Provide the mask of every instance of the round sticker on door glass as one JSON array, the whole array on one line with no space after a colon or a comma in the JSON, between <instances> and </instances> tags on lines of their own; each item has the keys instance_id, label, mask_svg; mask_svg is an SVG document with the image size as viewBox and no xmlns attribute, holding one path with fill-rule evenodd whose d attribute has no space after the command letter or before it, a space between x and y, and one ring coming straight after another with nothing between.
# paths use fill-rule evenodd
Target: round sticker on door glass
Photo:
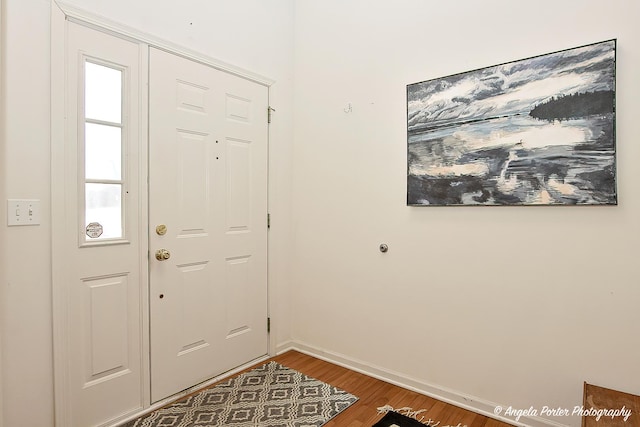
<instances>
[{"instance_id":1,"label":"round sticker on door glass","mask_svg":"<svg viewBox=\"0 0 640 427\"><path fill-rule=\"evenodd\" d=\"M90 222L86 227L86 235L90 238L96 238L100 237L103 233L103 227L100 223L96 222Z\"/></svg>"}]
</instances>

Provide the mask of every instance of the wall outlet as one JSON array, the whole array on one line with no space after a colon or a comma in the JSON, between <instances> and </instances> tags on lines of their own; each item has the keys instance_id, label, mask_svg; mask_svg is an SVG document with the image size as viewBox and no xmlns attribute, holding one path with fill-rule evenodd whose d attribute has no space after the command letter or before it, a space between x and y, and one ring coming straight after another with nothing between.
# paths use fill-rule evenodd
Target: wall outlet
<instances>
[{"instance_id":1,"label":"wall outlet","mask_svg":"<svg viewBox=\"0 0 640 427\"><path fill-rule=\"evenodd\" d=\"M7 218L8 226L15 226L36 225L40 225L40 200L34 199L9 199L7 205Z\"/></svg>"}]
</instances>

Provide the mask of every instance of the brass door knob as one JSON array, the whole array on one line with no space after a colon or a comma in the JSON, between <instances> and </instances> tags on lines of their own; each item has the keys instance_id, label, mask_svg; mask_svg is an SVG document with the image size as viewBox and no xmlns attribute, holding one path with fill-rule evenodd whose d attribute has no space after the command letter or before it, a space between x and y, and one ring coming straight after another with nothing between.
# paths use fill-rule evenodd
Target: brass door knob
<instances>
[{"instance_id":1,"label":"brass door knob","mask_svg":"<svg viewBox=\"0 0 640 427\"><path fill-rule=\"evenodd\" d=\"M162 261L169 259L171 255L169 251L165 249L160 249L155 252L155 256L157 260Z\"/></svg>"}]
</instances>

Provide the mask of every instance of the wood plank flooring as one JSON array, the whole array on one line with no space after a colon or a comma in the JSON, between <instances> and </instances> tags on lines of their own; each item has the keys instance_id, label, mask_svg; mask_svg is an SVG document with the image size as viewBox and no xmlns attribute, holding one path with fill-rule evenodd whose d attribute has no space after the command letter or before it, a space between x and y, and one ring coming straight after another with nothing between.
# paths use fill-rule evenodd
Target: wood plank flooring
<instances>
[{"instance_id":1,"label":"wood plank flooring","mask_svg":"<svg viewBox=\"0 0 640 427\"><path fill-rule=\"evenodd\" d=\"M377 413L377 408L385 405L389 405L395 408L410 407L414 410L426 409L424 421L430 418L436 422L440 421L440 426L449 426L465 425L469 427L511 427L511 425L434 399L321 360L296 351L289 351L271 359L283 365L347 391L358 397L359 401L327 423L325 427L369 427L383 417Z\"/></svg>"},{"instance_id":2,"label":"wood plank flooring","mask_svg":"<svg viewBox=\"0 0 640 427\"><path fill-rule=\"evenodd\" d=\"M611 418L604 416L598 420L596 416L589 416L583 417L582 427L640 427L640 396L620 391L585 383L584 385L583 404L584 408L593 408L597 410L625 409L632 412L628 420L624 420L624 416Z\"/></svg>"}]
</instances>

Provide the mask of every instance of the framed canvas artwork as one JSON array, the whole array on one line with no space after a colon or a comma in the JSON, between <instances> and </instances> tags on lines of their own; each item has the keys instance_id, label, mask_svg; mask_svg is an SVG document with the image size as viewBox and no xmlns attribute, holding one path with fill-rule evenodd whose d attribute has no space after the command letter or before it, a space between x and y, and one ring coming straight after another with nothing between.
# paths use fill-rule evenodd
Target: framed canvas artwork
<instances>
[{"instance_id":1,"label":"framed canvas artwork","mask_svg":"<svg viewBox=\"0 0 640 427\"><path fill-rule=\"evenodd\" d=\"M615 135L615 79L616 39L592 44L408 85L407 90L407 204L419 206L489 205L617 205Z\"/></svg>"}]
</instances>

